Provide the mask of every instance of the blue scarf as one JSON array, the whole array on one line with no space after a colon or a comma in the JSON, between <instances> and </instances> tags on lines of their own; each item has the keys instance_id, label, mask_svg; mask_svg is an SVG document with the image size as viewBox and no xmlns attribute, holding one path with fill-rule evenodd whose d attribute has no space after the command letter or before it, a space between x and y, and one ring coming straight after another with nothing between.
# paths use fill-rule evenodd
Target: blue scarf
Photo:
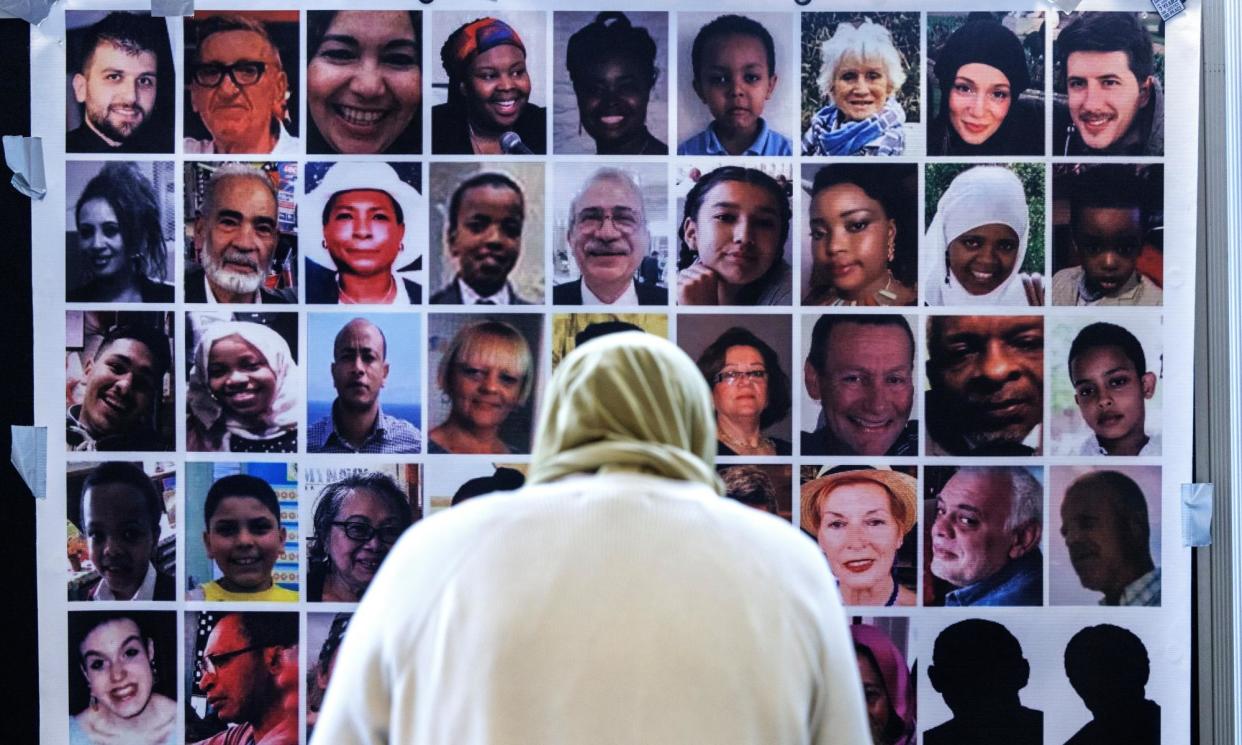
<instances>
[{"instance_id":1,"label":"blue scarf","mask_svg":"<svg viewBox=\"0 0 1242 745\"><path fill-rule=\"evenodd\" d=\"M866 146L891 130L899 129L904 122L904 112L894 99L890 98L882 110L864 120L838 124L839 109L830 102L816 113L812 119L810 128L805 134L803 140L803 153L810 155L829 155L838 156L859 154ZM876 154L891 154L885 151Z\"/></svg>"}]
</instances>

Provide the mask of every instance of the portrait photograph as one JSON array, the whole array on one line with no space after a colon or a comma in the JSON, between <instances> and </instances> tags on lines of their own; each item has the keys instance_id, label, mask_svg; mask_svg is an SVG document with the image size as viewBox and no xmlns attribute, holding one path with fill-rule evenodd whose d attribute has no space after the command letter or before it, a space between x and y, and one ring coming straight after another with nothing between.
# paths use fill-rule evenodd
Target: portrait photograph
<instances>
[{"instance_id":1,"label":"portrait photograph","mask_svg":"<svg viewBox=\"0 0 1242 745\"><path fill-rule=\"evenodd\" d=\"M70 10L65 13L66 92L65 153L173 153L176 85L168 19L141 12L90 10Z\"/></svg>"},{"instance_id":2,"label":"portrait photograph","mask_svg":"<svg viewBox=\"0 0 1242 745\"><path fill-rule=\"evenodd\" d=\"M792 466L785 464L744 463L740 464L717 464L716 471L725 486L725 496L749 507L778 516L788 521L793 519L792 482Z\"/></svg>"},{"instance_id":3,"label":"portrait photograph","mask_svg":"<svg viewBox=\"0 0 1242 745\"><path fill-rule=\"evenodd\" d=\"M910 617L894 616L852 616L849 628L854 644L860 677L867 706L868 723L874 742L895 745L911 745L917 741L917 719L916 672L919 666L914 647L915 631Z\"/></svg>"},{"instance_id":4,"label":"portrait photograph","mask_svg":"<svg viewBox=\"0 0 1242 745\"><path fill-rule=\"evenodd\" d=\"M297 10L198 11L184 20L184 153L189 154L264 154L296 156L303 152L299 122L300 103L299 16Z\"/></svg>"},{"instance_id":5,"label":"portrait photograph","mask_svg":"<svg viewBox=\"0 0 1242 745\"><path fill-rule=\"evenodd\" d=\"M925 400L926 432L925 454L932 456L1030 456L1043 454L1045 434L1043 422L1045 318L1037 316L928 316L926 325Z\"/></svg>"},{"instance_id":6,"label":"portrait photograph","mask_svg":"<svg viewBox=\"0 0 1242 745\"><path fill-rule=\"evenodd\" d=\"M303 508L302 524L306 526L306 600L313 602L358 603L394 545L404 532L421 518L422 481L419 464L383 464L351 465L342 458L303 466L300 470L300 501Z\"/></svg>"},{"instance_id":7,"label":"portrait photograph","mask_svg":"<svg viewBox=\"0 0 1242 745\"><path fill-rule=\"evenodd\" d=\"M492 461L485 459L456 459L449 468L435 462L425 468L425 506L427 516L461 504L468 500L499 492L514 491L524 486L529 464L502 460Z\"/></svg>"},{"instance_id":8,"label":"portrait photograph","mask_svg":"<svg viewBox=\"0 0 1242 745\"><path fill-rule=\"evenodd\" d=\"M1162 438L1164 365L1162 338L1165 330L1159 317L1130 315L1113 316L1106 322L1083 317L1055 317L1050 321L1051 427L1051 452L1058 455L1090 457L1101 456L1158 456L1162 454Z\"/></svg>"},{"instance_id":9,"label":"portrait photograph","mask_svg":"<svg viewBox=\"0 0 1242 745\"><path fill-rule=\"evenodd\" d=\"M677 343L697 365L711 391L715 411L718 456L787 456L792 454L790 413L792 356L791 319L788 315L695 315L680 315L677 320Z\"/></svg>"},{"instance_id":10,"label":"portrait photograph","mask_svg":"<svg viewBox=\"0 0 1242 745\"><path fill-rule=\"evenodd\" d=\"M546 126L550 92L545 61L547 13L539 11L506 11L483 16L477 11L444 10L431 15L429 35L432 59L441 61L430 70L432 133L431 153L473 155L541 155L547 153Z\"/></svg>"},{"instance_id":11,"label":"portrait photograph","mask_svg":"<svg viewBox=\"0 0 1242 745\"><path fill-rule=\"evenodd\" d=\"M927 606L959 607L974 606L1044 606L1045 531L1044 506L1045 469L1037 466L931 466L924 468L924 517L923 604Z\"/></svg>"},{"instance_id":12,"label":"portrait photograph","mask_svg":"<svg viewBox=\"0 0 1242 745\"><path fill-rule=\"evenodd\" d=\"M123 742L172 742L178 740L177 718L180 707L177 700L177 613L170 611L136 611L128 610L80 610L67 613L68 645L67 697L69 706L68 735L70 743L94 743L102 736L119 738Z\"/></svg>"},{"instance_id":13,"label":"portrait photograph","mask_svg":"<svg viewBox=\"0 0 1242 745\"><path fill-rule=\"evenodd\" d=\"M312 313L307 316L308 363L307 388L307 451L311 453L417 453L422 451L421 414L422 350L421 317L413 314L377 313L372 314Z\"/></svg>"},{"instance_id":14,"label":"portrait photograph","mask_svg":"<svg viewBox=\"0 0 1242 745\"><path fill-rule=\"evenodd\" d=\"M420 11L312 10L307 12L307 153L357 155L392 154L408 155L422 153L422 15Z\"/></svg>"},{"instance_id":15,"label":"portrait photograph","mask_svg":"<svg viewBox=\"0 0 1242 745\"><path fill-rule=\"evenodd\" d=\"M1086 11L1055 15L1059 20L1053 31L1053 156L1131 156L1154 157L1164 155L1165 105L1165 28L1160 15L1153 12L1132 13L1097 11Z\"/></svg>"},{"instance_id":16,"label":"portrait photograph","mask_svg":"<svg viewBox=\"0 0 1242 745\"><path fill-rule=\"evenodd\" d=\"M1161 514L1162 470L1159 466L1108 465L1050 467L1050 503L1049 599L1051 605L1160 607L1161 603Z\"/></svg>"},{"instance_id":17,"label":"portrait photograph","mask_svg":"<svg viewBox=\"0 0 1242 745\"><path fill-rule=\"evenodd\" d=\"M793 155L794 121L798 93L795 80L786 79L797 51L788 13L730 14L726 13L678 13L677 154L692 156L789 156Z\"/></svg>"},{"instance_id":18,"label":"portrait photograph","mask_svg":"<svg viewBox=\"0 0 1242 745\"><path fill-rule=\"evenodd\" d=\"M297 162L186 162L184 174L184 211L186 244L184 251L184 300L188 303L237 304L292 304L298 302L297 193L298 166Z\"/></svg>"},{"instance_id":19,"label":"portrait photograph","mask_svg":"<svg viewBox=\"0 0 1242 745\"><path fill-rule=\"evenodd\" d=\"M800 496L799 523L804 533L813 538L826 558L846 606L917 606L918 508L917 466L878 467L852 464L831 467L807 465L800 466Z\"/></svg>"},{"instance_id":20,"label":"portrait photograph","mask_svg":"<svg viewBox=\"0 0 1242 745\"><path fill-rule=\"evenodd\" d=\"M171 304L174 300L175 230L174 164L170 162L91 162L66 162L66 188L65 192L66 216L66 301L92 303L130 302Z\"/></svg>"},{"instance_id":21,"label":"portrait photograph","mask_svg":"<svg viewBox=\"0 0 1242 745\"><path fill-rule=\"evenodd\" d=\"M898 315L832 312L821 315L811 314L801 316L799 368L792 370L799 391L801 456L913 457L919 455L919 422L922 418L923 401L915 392L921 390L916 339L917 318Z\"/></svg>"},{"instance_id":22,"label":"portrait photograph","mask_svg":"<svg viewBox=\"0 0 1242 745\"><path fill-rule=\"evenodd\" d=\"M307 693L306 708L307 742L311 739L328 685L331 680L340 647L353 615L349 612L329 613L313 613L307 613L305 643L307 652L306 689Z\"/></svg>"},{"instance_id":23,"label":"portrait photograph","mask_svg":"<svg viewBox=\"0 0 1242 745\"><path fill-rule=\"evenodd\" d=\"M227 743L252 741L256 732L263 732L263 739L278 743L295 743L299 741L300 722L299 709L299 614L291 612L220 611L189 611L184 618L185 651L184 688L188 701L185 710L185 741L191 743L206 741Z\"/></svg>"},{"instance_id":24,"label":"portrait photograph","mask_svg":"<svg viewBox=\"0 0 1242 745\"><path fill-rule=\"evenodd\" d=\"M669 154L668 137L669 110L668 13L608 11L596 12L560 11L553 13L554 44L553 93L553 141L556 154L587 154L664 156Z\"/></svg>"},{"instance_id":25,"label":"portrait photograph","mask_svg":"<svg viewBox=\"0 0 1242 745\"><path fill-rule=\"evenodd\" d=\"M920 14L915 12L891 13L818 12L801 14L800 119L801 153L806 156L920 156L924 153L925 131L919 89L922 64Z\"/></svg>"},{"instance_id":26,"label":"portrait photograph","mask_svg":"<svg viewBox=\"0 0 1242 745\"><path fill-rule=\"evenodd\" d=\"M792 243L790 239L794 167L788 163L766 161L744 166L731 161L705 158L676 165L673 187L676 205L678 247L676 304L681 305L785 306L792 304Z\"/></svg>"},{"instance_id":27,"label":"portrait photograph","mask_svg":"<svg viewBox=\"0 0 1242 745\"><path fill-rule=\"evenodd\" d=\"M186 560L186 600L225 602L297 602L300 585L299 575L298 465L284 462L190 462L185 464Z\"/></svg>"},{"instance_id":28,"label":"portrait photograph","mask_svg":"<svg viewBox=\"0 0 1242 745\"><path fill-rule=\"evenodd\" d=\"M1041 163L1015 163L991 165L935 163L925 165L925 210L927 225L919 263L923 271L923 304L931 306L1043 306L1046 298L1045 231L1046 166Z\"/></svg>"},{"instance_id":29,"label":"portrait photograph","mask_svg":"<svg viewBox=\"0 0 1242 745\"><path fill-rule=\"evenodd\" d=\"M803 165L801 185L804 214L799 217L802 306L917 306L918 294L918 168L916 164L868 163Z\"/></svg>"},{"instance_id":30,"label":"portrait photograph","mask_svg":"<svg viewBox=\"0 0 1242 745\"><path fill-rule=\"evenodd\" d=\"M555 370L560 361L582 344L604 335L629 331L641 331L667 339L669 335L668 316L662 313L583 313L563 314L559 313L552 316L551 368Z\"/></svg>"},{"instance_id":31,"label":"portrait photograph","mask_svg":"<svg viewBox=\"0 0 1242 745\"><path fill-rule=\"evenodd\" d=\"M466 305L544 305L544 199L545 175L543 163L491 162L485 164L467 163L434 163L429 166L428 286L431 304Z\"/></svg>"},{"instance_id":32,"label":"portrait photograph","mask_svg":"<svg viewBox=\"0 0 1242 745\"><path fill-rule=\"evenodd\" d=\"M668 182L667 169L662 165L639 163L597 164L561 162L553 165L551 174L552 236L552 295L554 305L645 305L668 306L668 236L674 232L669 222L667 204Z\"/></svg>"},{"instance_id":33,"label":"portrait photograph","mask_svg":"<svg viewBox=\"0 0 1242 745\"><path fill-rule=\"evenodd\" d=\"M304 280L306 303L417 306L422 304L425 266L422 236L427 235L426 202L421 193L421 164L366 162L307 162L303 181L301 243L306 261Z\"/></svg>"},{"instance_id":34,"label":"portrait photograph","mask_svg":"<svg viewBox=\"0 0 1242 745\"><path fill-rule=\"evenodd\" d=\"M177 465L172 461L137 462L110 461L105 463L71 462L66 465L66 497L68 584L68 601L171 601L176 599L177 489Z\"/></svg>"},{"instance_id":35,"label":"portrait photograph","mask_svg":"<svg viewBox=\"0 0 1242 745\"><path fill-rule=\"evenodd\" d=\"M293 313L236 313L203 311L186 313L186 366L187 394L186 449L195 452L296 453L302 411L303 371L298 362L298 315Z\"/></svg>"},{"instance_id":36,"label":"portrait photograph","mask_svg":"<svg viewBox=\"0 0 1242 745\"><path fill-rule=\"evenodd\" d=\"M1061 306L1163 306L1163 280L1164 170L1162 164L1056 164L1052 166L1052 200L1051 209L1052 257L1051 304Z\"/></svg>"},{"instance_id":37,"label":"portrait photograph","mask_svg":"<svg viewBox=\"0 0 1242 745\"><path fill-rule=\"evenodd\" d=\"M425 451L430 454L496 454L529 453L531 445L544 348L542 337L543 317L537 314L429 314L428 319L428 442Z\"/></svg>"},{"instance_id":38,"label":"portrait photograph","mask_svg":"<svg viewBox=\"0 0 1242 745\"><path fill-rule=\"evenodd\" d=\"M979 11L927 14L928 59L927 98L930 121L927 140L927 156L1028 156L1045 154L1045 45L1045 24L1057 16L1036 11Z\"/></svg>"},{"instance_id":39,"label":"portrait photograph","mask_svg":"<svg viewBox=\"0 0 1242 745\"><path fill-rule=\"evenodd\" d=\"M65 313L66 347L65 351L66 443L68 451L169 451L175 448L175 404L173 364L173 317L172 312L71 310Z\"/></svg>"}]
</instances>

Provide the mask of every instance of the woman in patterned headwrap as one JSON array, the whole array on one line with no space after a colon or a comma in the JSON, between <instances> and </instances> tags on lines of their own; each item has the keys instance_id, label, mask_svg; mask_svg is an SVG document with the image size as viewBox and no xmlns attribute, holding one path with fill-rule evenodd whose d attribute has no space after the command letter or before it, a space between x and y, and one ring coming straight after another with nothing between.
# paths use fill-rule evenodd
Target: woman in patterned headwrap
<instances>
[{"instance_id":1,"label":"woman in patterned headwrap","mask_svg":"<svg viewBox=\"0 0 1242 745\"><path fill-rule=\"evenodd\" d=\"M434 106L432 112L432 149L434 154L491 154L532 152L539 155L546 152L546 110L529 102L531 83L526 64L526 48L516 30L500 20L488 17L476 20L462 26L452 33L441 48L441 60L449 79L447 103Z\"/></svg>"}]
</instances>

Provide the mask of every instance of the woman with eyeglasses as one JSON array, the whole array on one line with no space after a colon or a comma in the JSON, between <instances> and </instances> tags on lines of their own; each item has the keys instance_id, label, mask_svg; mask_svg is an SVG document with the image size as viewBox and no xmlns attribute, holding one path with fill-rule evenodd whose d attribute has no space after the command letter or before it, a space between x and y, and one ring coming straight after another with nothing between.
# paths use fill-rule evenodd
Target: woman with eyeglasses
<instances>
[{"instance_id":1,"label":"woman with eyeglasses","mask_svg":"<svg viewBox=\"0 0 1242 745\"><path fill-rule=\"evenodd\" d=\"M175 658L165 653L158 656L152 631L165 623L163 638L171 637L169 626L175 626L175 613L94 611L69 613L70 660L75 659L86 686L70 680L70 710L81 707L69 720L69 745L98 745L121 742L134 745L167 745L181 741L176 727L177 707L174 697Z\"/></svg>"},{"instance_id":2,"label":"woman with eyeglasses","mask_svg":"<svg viewBox=\"0 0 1242 745\"><path fill-rule=\"evenodd\" d=\"M406 496L393 479L382 473L370 472L351 475L324 488L315 506L313 519L314 533L309 541L308 598L312 601L339 602L358 602L393 545L415 518Z\"/></svg>"},{"instance_id":3,"label":"woman with eyeglasses","mask_svg":"<svg viewBox=\"0 0 1242 745\"><path fill-rule=\"evenodd\" d=\"M789 378L780 367L778 355L772 348L747 329L734 327L727 330L700 354L697 364L711 389L717 424L717 455L791 455L791 442L775 437L765 436L762 431L786 417L791 402Z\"/></svg>"}]
</instances>

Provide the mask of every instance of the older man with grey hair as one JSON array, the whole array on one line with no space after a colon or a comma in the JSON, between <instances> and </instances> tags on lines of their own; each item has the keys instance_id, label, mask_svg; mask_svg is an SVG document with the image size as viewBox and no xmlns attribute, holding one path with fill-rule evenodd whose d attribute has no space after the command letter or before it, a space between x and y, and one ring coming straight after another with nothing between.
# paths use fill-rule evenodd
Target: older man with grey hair
<instances>
[{"instance_id":1,"label":"older man with grey hair","mask_svg":"<svg viewBox=\"0 0 1242 745\"><path fill-rule=\"evenodd\" d=\"M937 495L936 514L931 531L931 574L957 587L945 597L945 606L1036 606L1042 604L1043 561L1040 546L1043 526L1042 485L1025 467L961 467L951 476Z\"/></svg>"},{"instance_id":2,"label":"older man with grey hair","mask_svg":"<svg viewBox=\"0 0 1242 745\"><path fill-rule=\"evenodd\" d=\"M667 289L653 284L639 282L634 276L648 254L651 238L647 223L642 192L633 177L624 170L606 167L594 172L571 202L566 238L581 276L576 280L553 287L553 303L565 305L667 305Z\"/></svg>"},{"instance_id":3,"label":"older man with grey hair","mask_svg":"<svg viewBox=\"0 0 1242 745\"><path fill-rule=\"evenodd\" d=\"M297 302L294 289L272 290L265 287L265 281L272 268L272 261L278 241L277 206L276 188L266 174L256 168L238 163L227 163L218 168L206 183L203 205L194 223L193 240L197 266L191 265L186 269L185 302L209 303L284 304Z\"/></svg>"}]
</instances>

